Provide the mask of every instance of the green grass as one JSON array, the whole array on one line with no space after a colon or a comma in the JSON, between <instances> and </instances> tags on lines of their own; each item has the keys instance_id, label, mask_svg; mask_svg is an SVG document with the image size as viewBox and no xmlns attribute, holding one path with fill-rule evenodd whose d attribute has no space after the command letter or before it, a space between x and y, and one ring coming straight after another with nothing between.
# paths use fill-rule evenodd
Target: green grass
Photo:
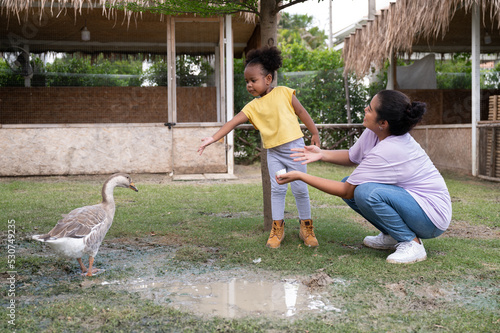
<instances>
[{"instance_id":1,"label":"green grass","mask_svg":"<svg viewBox=\"0 0 500 333\"><path fill-rule=\"evenodd\" d=\"M79 276L77 263L50 255L50 251L29 240L32 234L48 232L62 215L77 207L98 203L100 199L101 178L62 177L45 179L33 178L24 179L8 178L0 180L0 201L3 245L7 244L7 221L16 220L16 332L84 332L156 332L389 332L496 332L499 326L500 254L499 228L500 224L500 188L498 184L460 175L444 173L453 201L453 221L449 232L438 238L424 241L429 260L411 265L392 265L385 262L388 252L362 247L362 239L368 234L376 235L377 231L347 207L341 200L311 188L310 192L315 230L320 246L315 249L304 247L298 236L298 218L293 196L288 193L286 209L286 238L280 249L272 250L265 247L268 234L263 227L261 183L215 182L198 183L170 182L160 185L135 181L139 193L120 188L115 189L116 212L115 220L104 242L123 257L147 258L154 251L159 255L155 262L143 262L144 267L151 266L156 277L163 277L167 274L199 274L203 272L239 268L283 276L309 276L320 270L347 283L326 286L330 303L341 309L341 313L325 313L292 320L262 317L237 319L209 318L186 313L141 297L134 291L105 288L98 283L99 276L89 279ZM320 176L339 180L350 173L349 169L319 163L309 166L309 173ZM104 272L106 280L121 280L138 273L139 268L127 266ZM97 255L96 264L110 264L113 259ZM0 331L13 330L5 318L0 324ZM0 264L7 268L7 255L4 251ZM9 298L4 287L2 305L6 305ZM263 260L256 266L252 261L257 258Z\"/></svg>"}]
</instances>

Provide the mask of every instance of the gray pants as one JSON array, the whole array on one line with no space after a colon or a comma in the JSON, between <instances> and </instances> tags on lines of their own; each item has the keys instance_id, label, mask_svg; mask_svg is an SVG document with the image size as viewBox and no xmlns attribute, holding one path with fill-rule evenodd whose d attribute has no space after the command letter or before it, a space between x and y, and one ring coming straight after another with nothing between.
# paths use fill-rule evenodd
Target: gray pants
<instances>
[{"instance_id":1,"label":"gray pants","mask_svg":"<svg viewBox=\"0 0 500 333\"><path fill-rule=\"evenodd\" d=\"M279 170L284 168L288 171L296 170L306 173L308 168L300 162L294 162L290 156L292 148L302 148L305 146L303 138L301 138L267 150L267 158L268 168L271 180L271 194L272 216L273 220L280 220L284 219L285 203L286 194L288 189L288 184L280 185L276 182L275 173ZM290 183L293 195L294 195L300 219L311 219L310 199L307 184L301 181L295 181Z\"/></svg>"}]
</instances>

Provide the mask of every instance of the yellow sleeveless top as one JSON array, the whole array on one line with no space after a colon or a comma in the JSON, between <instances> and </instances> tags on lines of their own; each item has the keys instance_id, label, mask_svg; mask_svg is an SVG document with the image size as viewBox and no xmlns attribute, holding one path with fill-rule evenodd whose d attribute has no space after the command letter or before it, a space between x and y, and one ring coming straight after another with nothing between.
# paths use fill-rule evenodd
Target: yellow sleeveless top
<instances>
[{"instance_id":1,"label":"yellow sleeveless top","mask_svg":"<svg viewBox=\"0 0 500 333\"><path fill-rule=\"evenodd\" d=\"M300 128L298 118L292 105L292 96L295 95L295 90L284 86L274 87L271 92L260 98L256 98L247 104L242 110L254 127L259 130L262 140L264 148L272 148L295 140L304 136Z\"/></svg>"}]
</instances>

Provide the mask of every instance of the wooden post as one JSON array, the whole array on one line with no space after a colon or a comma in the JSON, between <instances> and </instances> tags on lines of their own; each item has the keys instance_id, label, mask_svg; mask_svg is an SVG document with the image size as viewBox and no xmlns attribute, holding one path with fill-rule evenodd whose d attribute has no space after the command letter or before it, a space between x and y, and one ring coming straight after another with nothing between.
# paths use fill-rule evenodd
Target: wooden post
<instances>
[{"instance_id":1,"label":"wooden post","mask_svg":"<svg viewBox=\"0 0 500 333\"><path fill-rule=\"evenodd\" d=\"M332 18L332 1L334 0L328 0L329 2L329 30L328 47L331 49L333 46L333 35Z\"/></svg>"},{"instance_id":2,"label":"wooden post","mask_svg":"<svg viewBox=\"0 0 500 333\"><path fill-rule=\"evenodd\" d=\"M388 76L387 88L388 90L392 90L397 89L398 85L397 84L397 59L394 50L391 50L390 55L389 63Z\"/></svg>"},{"instance_id":3,"label":"wooden post","mask_svg":"<svg viewBox=\"0 0 500 333\"><path fill-rule=\"evenodd\" d=\"M480 119L480 21L481 19L479 10L479 4L474 3L472 7L472 17L471 28L472 32L471 37L472 41L471 46L472 57L471 61L472 73L472 99L471 112L472 138L471 142L472 162L472 168L471 172L473 176L477 176L478 172L478 149L477 126Z\"/></svg>"},{"instance_id":4,"label":"wooden post","mask_svg":"<svg viewBox=\"0 0 500 333\"><path fill-rule=\"evenodd\" d=\"M225 24L225 42L226 58L225 83L227 88L226 101L226 122L232 119L234 115L234 92L233 69L233 45L232 22L232 15L226 15L224 20ZM228 149L227 150L227 162L228 168L227 173L233 176L234 172L234 131L231 131L227 136ZM220 33L223 33L222 28Z\"/></svg>"}]
</instances>

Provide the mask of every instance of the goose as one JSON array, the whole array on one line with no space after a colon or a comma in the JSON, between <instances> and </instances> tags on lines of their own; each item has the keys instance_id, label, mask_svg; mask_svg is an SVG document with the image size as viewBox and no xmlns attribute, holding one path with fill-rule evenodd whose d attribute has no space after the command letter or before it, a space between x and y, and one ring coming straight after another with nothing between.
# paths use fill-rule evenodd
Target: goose
<instances>
[{"instance_id":1,"label":"goose","mask_svg":"<svg viewBox=\"0 0 500 333\"><path fill-rule=\"evenodd\" d=\"M82 271L82 275L90 276L100 271L93 266L94 259L105 236L112 224L115 212L115 204L113 194L115 187L122 187L131 189L138 192L129 175L124 173L118 173L110 176L105 182L102 188L102 202L98 204L94 205L77 208L66 214L59 220L54 228L46 234L38 235L33 235L32 239L48 244L57 254L69 258L76 258ZM87 269L82 261L82 256L85 254L89 255L89 265Z\"/></svg>"}]
</instances>

